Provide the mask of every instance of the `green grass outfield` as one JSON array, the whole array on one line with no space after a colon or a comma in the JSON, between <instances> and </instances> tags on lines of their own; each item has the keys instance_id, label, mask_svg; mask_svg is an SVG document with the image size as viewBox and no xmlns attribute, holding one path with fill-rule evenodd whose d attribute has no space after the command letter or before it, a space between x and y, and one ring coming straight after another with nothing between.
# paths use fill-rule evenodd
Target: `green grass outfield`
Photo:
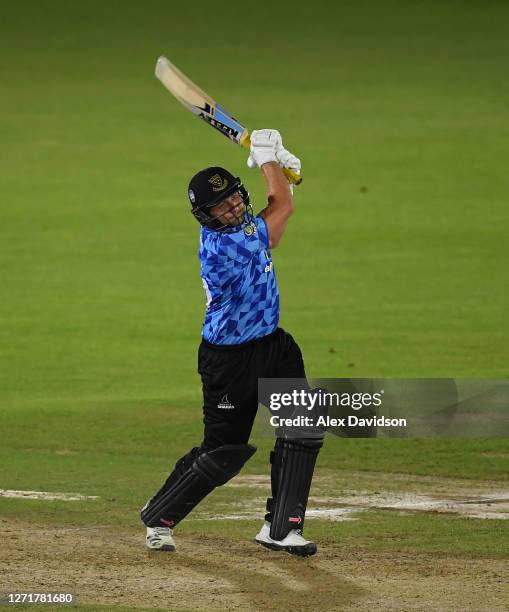
<instances>
[{"instance_id":1,"label":"green grass outfield","mask_svg":"<svg viewBox=\"0 0 509 612\"><path fill-rule=\"evenodd\" d=\"M181 107L153 76L155 59L163 53L250 128L277 127L289 148L302 158L304 182L296 191L296 212L274 257L281 292L282 324L300 343L311 377L422 377L509 378L508 200L509 130L509 8L505 2L458 1L317 2L294 5L96 1L21 1L3 3L0 27L0 489L70 491L101 496L99 501L69 503L0 499L1 516L69 525L138 525L137 510L177 458L200 441L201 391L195 361L205 303L197 257L198 226L187 210L186 183L195 171L207 165L222 164L243 177L258 210L264 206L262 177L245 167L246 155ZM317 473L392 472L505 483L509 476L509 456L507 440L346 440L330 438L320 457ZM388 533L397 533L400 549L507 555L501 522L449 517L393 514L382 512L360 514L357 522L331 526L331 539L384 551L391 539L360 537L378 521ZM260 451L246 467L246 474L267 473L268 439L259 439ZM212 526L237 538L244 523L233 521ZM322 538L326 523L312 521L309 533ZM182 527L199 534L201 521Z\"/></svg>"}]
</instances>

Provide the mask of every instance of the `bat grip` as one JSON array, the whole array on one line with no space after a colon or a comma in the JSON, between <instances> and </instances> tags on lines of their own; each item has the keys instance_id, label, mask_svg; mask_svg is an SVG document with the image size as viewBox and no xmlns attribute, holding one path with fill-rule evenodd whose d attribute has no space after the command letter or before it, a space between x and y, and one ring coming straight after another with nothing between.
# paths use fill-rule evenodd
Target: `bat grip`
<instances>
[{"instance_id":1,"label":"bat grip","mask_svg":"<svg viewBox=\"0 0 509 612\"><path fill-rule=\"evenodd\" d=\"M291 184L298 185L303 181L302 177L294 171L288 168L282 168L283 172L287 178L287 179Z\"/></svg>"}]
</instances>

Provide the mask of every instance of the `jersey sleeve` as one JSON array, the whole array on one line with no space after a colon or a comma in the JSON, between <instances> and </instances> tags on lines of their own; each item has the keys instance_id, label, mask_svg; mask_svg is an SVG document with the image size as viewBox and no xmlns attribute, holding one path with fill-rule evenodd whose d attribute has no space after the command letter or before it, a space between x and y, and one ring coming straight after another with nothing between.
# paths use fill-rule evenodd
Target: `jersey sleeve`
<instances>
[{"instance_id":1,"label":"jersey sleeve","mask_svg":"<svg viewBox=\"0 0 509 612\"><path fill-rule=\"evenodd\" d=\"M254 225L248 225L244 228L232 233L225 232L218 234L217 253L220 257L244 263L248 262L254 255L265 249L269 249L269 238L266 224L262 217L256 216L253 221Z\"/></svg>"}]
</instances>

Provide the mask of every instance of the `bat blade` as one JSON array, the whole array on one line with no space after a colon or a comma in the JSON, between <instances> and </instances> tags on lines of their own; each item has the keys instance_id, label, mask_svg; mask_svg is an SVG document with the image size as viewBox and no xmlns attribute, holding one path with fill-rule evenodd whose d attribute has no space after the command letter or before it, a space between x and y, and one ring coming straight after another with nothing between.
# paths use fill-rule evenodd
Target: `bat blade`
<instances>
[{"instance_id":1,"label":"bat blade","mask_svg":"<svg viewBox=\"0 0 509 612\"><path fill-rule=\"evenodd\" d=\"M155 75L161 82L174 96L180 102L189 110L237 144L245 148L250 148L249 130L224 108L194 83L165 57L161 55L156 62ZM299 184L303 179L295 172L287 168L282 168L290 183Z\"/></svg>"},{"instance_id":2,"label":"bat blade","mask_svg":"<svg viewBox=\"0 0 509 612\"><path fill-rule=\"evenodd\" d=\"M169 91L189 110L236 143L240 145L249 137L248 130L226 110L194 83L165 57L161 56L157 61L155 75Z\"/></svg>"}]
</instances>

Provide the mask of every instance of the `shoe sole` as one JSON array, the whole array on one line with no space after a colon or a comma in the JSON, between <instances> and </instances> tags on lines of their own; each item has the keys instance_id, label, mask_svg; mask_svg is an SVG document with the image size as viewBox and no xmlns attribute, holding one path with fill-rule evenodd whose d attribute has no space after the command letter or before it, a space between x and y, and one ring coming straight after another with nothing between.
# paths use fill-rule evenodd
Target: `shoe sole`
<instances>
[{"instance_id":1,"label":"shoe sole","mask_svg":"<svg viewBox=\"0 0 509 612\"><path fill-rule=\"evenodd\" d=\"M317 546L313 543L309 543L303 546L282 546L275 544L261 541L255 539L255 542L261 545L270 550L274 551L287 552L293 555L297 556L306 557L313 556L317 551Z\"/></svg>"},{"instance_id":2,"label":"shoe sole","mask_svg":"<svg viewBox=\"0 0 509 612\"><path fill-rule=\"evenodd\" d=\"M176 547L171 545L163 545L163 546L156 548L147 547L148 551L152 551L161 552L159 551L168 552L174 552L176 551Z\"/></svg>"}]
</instances>

